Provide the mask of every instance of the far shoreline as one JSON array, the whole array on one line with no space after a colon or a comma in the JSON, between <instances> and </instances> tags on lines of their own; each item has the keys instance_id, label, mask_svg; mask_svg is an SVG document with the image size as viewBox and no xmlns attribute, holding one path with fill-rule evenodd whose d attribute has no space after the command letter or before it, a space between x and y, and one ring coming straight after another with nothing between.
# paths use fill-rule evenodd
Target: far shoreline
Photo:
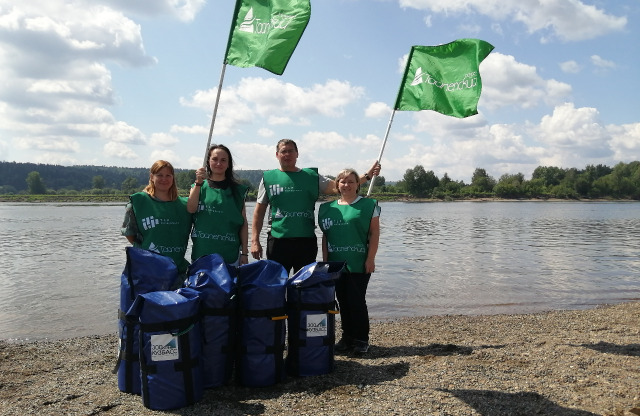
<instances>
[{"instance_id":1,"label":"far shoreline","mask_svg":"<svg viewBox=\"0 0 640 416\"><path fill-rule=\"evenodd\" d=\"M625 202L636 203L640 201L632 199L617 199L599 198L593 199L581 198L577 199L567 198L510 198L488 197L466 198L422 198L381 194L373 194L369 197L376 199L380 202L430 203L443 202L574 202L585 203L594 202L598 203L605 202ZM127 203L129 200L129 195L39 195L21 194L19 195L0 195L0 203ZM319 199L319 202L334 199L330 197L325 196ZM249 197L247 202L255 202L255 198Z\"/></svg>"}]
</instances>

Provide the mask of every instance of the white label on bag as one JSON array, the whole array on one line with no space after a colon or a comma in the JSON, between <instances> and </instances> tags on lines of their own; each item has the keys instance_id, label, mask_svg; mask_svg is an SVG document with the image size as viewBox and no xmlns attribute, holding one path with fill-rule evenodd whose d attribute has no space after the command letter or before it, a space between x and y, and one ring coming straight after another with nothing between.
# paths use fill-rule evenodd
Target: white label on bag
<instances>
[{"instance_id":1,"label":"white label on bag","mask_svg":"<svg viewBox=\"0 0 640 416\"><path fill-rule=\"evenodd\" d=\"M151 335L151 361L166 361L179 359L178 337L171 334L162 334L158 335Z\"/></svg>"},{"instance_id":2,"label":"white label on bag","mask_svg":"<svg viewBox=\"0 0 640 416\"><path fill-rule=\"evenodd\" d=\"M328 331L327 324L327 314L317 314L315 315L307 315L307 326L306 324L307 337L316 337L327 336Z\"/></svg>"}]
</instances>

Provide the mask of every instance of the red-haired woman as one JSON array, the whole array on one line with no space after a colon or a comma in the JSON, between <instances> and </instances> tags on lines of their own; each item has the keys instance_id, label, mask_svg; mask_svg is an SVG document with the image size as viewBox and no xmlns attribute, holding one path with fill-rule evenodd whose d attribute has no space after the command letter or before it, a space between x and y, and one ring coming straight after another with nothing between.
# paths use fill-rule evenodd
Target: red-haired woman
<instances>
[{"instance_id":1,"label":"red-haired woman","mask_svg":"<svg viewBox=\"0 0 640 416\"><path fill-rule=\"evenodd\" d=\"M173 259L176 264L181 275L186 272L189 264L185 258L185 254L192 225L192 217L186 209L187 198L178 196L178 191L174 175L174 168L168 161L158 160L150 168L149 183L144 190L130 196L130 201L127 205L124 222L121 230L123 235L135 246L164 255Z\"/></svg>"}]
</instances>

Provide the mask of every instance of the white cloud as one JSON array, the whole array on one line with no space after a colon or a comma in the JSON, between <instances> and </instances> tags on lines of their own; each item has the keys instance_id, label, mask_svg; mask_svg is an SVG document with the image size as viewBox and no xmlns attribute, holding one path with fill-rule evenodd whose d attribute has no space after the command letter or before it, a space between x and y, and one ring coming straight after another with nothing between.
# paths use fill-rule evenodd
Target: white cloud
<instances>
[{"instance_id":1,"label":"white cloud","mask_svg":"<svg viewBox=\"0 0 640 416\"><path fill-rule=\"evenodd\" d=\"M170 147L175 145L181 142L177 138L169 134L165 133L153 133L149 139L149 145L153 146Z\"/></svg>"},{"instance_id":2,"label":"white cloud","mask_svg":"<svg viewBox=\"0 0 640 416\"><path fill-rule=\"evenodd\" d=\"M103 2L128 12L143 16L158 17L158 16L167 15L175 17L183 21L190 21L194 19L197 14L205 4L206 0L114 0L103 0Z\"/></svg>"},{"instance_id":3,"label":"white cloud","mask_svg":"<svg viewBox=\"0 0 640 416\"><path fill-rule=\"evenodd\" d=\"M149 166L158 160L163 160L168 161L175 167L179 166L182 160L175 151L168 149L157 149L152 151L148 158L147 158Z\"/></svg>"},{"instance_id":4,"label":"white cloud","mask_svg":"<svg viewBox=\"0 0 640 416\"><path fill-rule=\"evenodd\" d=\"M392 112L392 108L387 104L383 102L375 102L370 104L365 110L365 116L371 118L390 117Z\"/></svg>"},{"instance_id":5,"label":"white cloud","mask_svg":"<svg viewBox=\"0 0 640 416\"><path fill-rule=\"evenodd\" d=\"M277 165L277 160L275 156L276 150L276 143L268 144L270 145L254 143L234 142L229 147L233 154L235 166L236 169L245 169L249 170L258 169L274 169Z\"/></svg>"},{"instance_id":6,"label":"white cloud","mask_svg":"<svg viewBox=\"0 0 640 416\"><path fill-rule=\"evenodd\" d=\"M112 124L103 124L98 127L100 137L107 141L132 144L145 144L146 140L143 134L139 129L124 122L119 121Z\"/></svg>"},{"instance_id":7,"label":"white cloud","mask_svg":"<svg viewBox=\"0 0 640 416\"><path fill-rule=\"evenodd\" d=\"M632 123L619 126L613 125L607 127L608 134L611 136L610 144L614 154L613 159L623 161L640 160L640 123Z\"/></svg>"},{"instance_id":8,"label":"white cloud","mask_svg":"<svg viewBox=\"0 0 640 416\"><path fill-rule=\"evenodd\" d=\"M483 88L481 99L482 108L493 110L504 107L517 107L525 109L532 108L544 103L551 105L564 101L571 93L571 86L555 80L545 80L538 75L535 67L523 63L517 62L513 56L492 52L481 64L480 71L482 76Z\"/></svg>"},{"instance_id":9,"label":"white cloud","mask_svg":"<svg viewBox=\"0 0 640 416\"><path fill-rule=\"evenodd\" d=\"M266 119L270 125L309 125L308 117L316 116L339 117L343 115L346 107L364 96L364 89L343 81L329 80L323 84L318 84L305 88L273 78L242 78L238 84L224 88L220 95L219 109L216 118L216 132L220 126L220 134L229 135L238 133L240 126L253 124L260 118ZM217 88L204 91L198 90L189 98L180 98L182 106L200 108L209 112L214 107Z\"/></svg>"},{"instance_id":10,"label":"white cloud","mask_svg":"<svg viewBox=\"0 0 640 416\"><path fill-rule=\"evenodd\" d=\"M170 129L170 133L183 133L197 135L208 135L209 131L209 127L206 127L202 125L190 126L185 126L173 125Z\"/></svg>"},{"instance_id":11,"label":"white cloud","mask_svg":"<svg viewBox=\"0 0 640 416\"><path fill-rule=\"evenodd\" d=\"M113 142L108 142L103 146L104 156L111 157L124 160L134 160L138 158L135 152L129 147L121 143Z\"/></svg>"},{"instance_id":12,"label":"white cloud","mask_svg":"<svg viewBox=\"0 0 640 416\"><path fill-rule=\"evenodd\" d=\"M136 127L115 119L107 107L116 103L108 61L129 67L152 65L157 61L145 53L140 26L115 9L96 2L54 0L40 3L0 0L0 78L12 81L0 84L0 120L12 120L0 126L5 137L12 137L19 147L35 149L34 159L46 158L45 163L53 163L51 152L86 155L96 139L102 138L106 141L105 154L98 157L99 162L105 156L131 159L132 152L120 143L143 144L147 141ZM67 155L56 158L58 162L72 162L77 160Z\"/></svg>"},{"instance_id":13,"label":"white cloud","mask_svg":"<svg viewBox=\"0 0 640 416\"><path fill-rule=\"evenodd\" d=\"M28 150L42 150L51 152L52 151L66 153L77 153L80 147L77 141L69 137L52 136L50 137L39 137L37 138L31 137L16 139L13 141L16 148Z\"/></svg>"},{"instance_id":14,"label":"white cloud","mask_svg":"<svg viewBox=\"0 0 640 416\"><path fill-rule=\"evenodd\" d=\"M552 1L538 0L451 0L447 1L435 0L398 0L401 7L429 10L433 13L439 13L446 16L476 13L487 16L498 21L510 19L523 23L530 33L540 33L542 42L547 42L551 38L556 37L564 41L577 41L591 39L610 33L623 30L627 23L627 18L614 16L609 14L593 5L586 4L579 0L556 0Z\"/></svg>"},{"instance_id":15,"label":"white cloud","mask_svg":"<svg viewBox=\"0 0 640 416\"><path fill-rule=\"evenodd\" d=\"M275 132L272 130L268 128L260 128L259 130L258 128L258 133L261 137L270 138L275 136Z\"/></svg>"},{"instance_id":16,"label":"white cloud","mask_svg":"<svg viewBox=\"0 0 640 416\"><path fill-rule=\"evenodd\" d=\"M614 69L616 68L616 64L612 61L606 60L597 55L592 55L590 59L593 65L600 69Z\"/></svg>"},{"instance_id":17,"label":"white cloud","mask_svg":"<svg viewBox=\"0 0 640 416\"><path fill-rule=\"evenodd\" d=\"M576 73L580 72L582 68L576 61L570 60L571 61L566 61L559 64L562 71L566 73Z\"/></svg>"}]
</instances>

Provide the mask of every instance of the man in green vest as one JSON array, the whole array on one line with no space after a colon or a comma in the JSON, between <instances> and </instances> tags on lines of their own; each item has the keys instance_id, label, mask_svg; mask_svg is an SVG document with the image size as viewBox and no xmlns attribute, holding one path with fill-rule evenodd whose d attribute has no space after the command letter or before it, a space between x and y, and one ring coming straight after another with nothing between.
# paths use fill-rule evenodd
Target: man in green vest
<instances>
[{"instance_id":1,"label":"man in green vest","mask_svg":"<svg viewBox=\"0 0 640 416\"><path fill-rule=\"evenodd\" d=\"M260 235L268 205L270 231L268 232L266 257L270 260L277 261L289 272L293 269L294 273L301 268L316 261L318 247L315 232L315 204L320 194L337 194L337 189L335 181L319 175L316 168L297 168L298 150L296 143L290 139L282 139L277 144L276 155L281 168L264 172L258 191L257 202L253 213L251 250L252 256L256 259L263 258L263 249L260 242ZM360 183L364 183L380 173L381 165L376 161L368 171L359 178Z\"/></svg>"}]
</instances>

